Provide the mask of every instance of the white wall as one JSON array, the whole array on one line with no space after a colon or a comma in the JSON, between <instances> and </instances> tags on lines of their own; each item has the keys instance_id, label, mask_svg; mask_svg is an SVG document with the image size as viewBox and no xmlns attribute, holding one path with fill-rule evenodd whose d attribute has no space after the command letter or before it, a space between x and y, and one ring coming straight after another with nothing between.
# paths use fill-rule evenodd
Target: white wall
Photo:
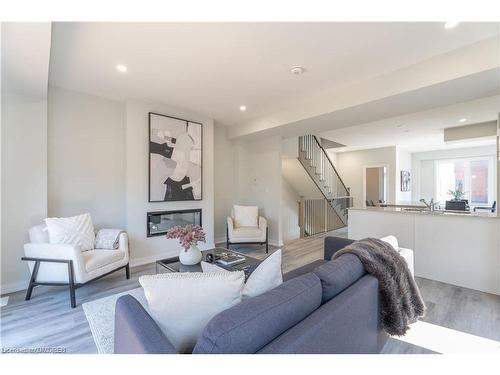
<instances>
[{"instance_id":1,"label":"white wall","mask_svg":"<svg viewBox=\"0 0 500 375\"><path fill-rule=\"evenodd\" d=\"M95 227L125 228L125 144L124 103L54 87L50 87L48 101L48 216L71 216L90 211Z\"/></svg>"},{"instance_id":2,"label":"white wall","mask_svg":"<svg viewBox=\"0 0 500 375\"><path fill-rule=\"evenodd\" d=\"M395 188L396 192L396 202L401 203L408 202L412 202L412 186L410 186L410 191L405 192L401 191L401 171L410 171L410 176L413 180L412 163L412 157L411 153L396 146L396 173L395 171L396 184Z\"/></svg>"},{"instance_id":3,"label":"white wall","mask_svg":"<svg viewBox=\"0 0 500 375\"><path fill-rule=\"evenodd\" d=\"M236 203L242 204L255 205L259 206L261 214L268 219L269 229L269 242L280 247L283 243L281 233L280 220L281 186L282 182L281 163L281 141L280 137L269 137L264 139L254 140L238 140L235 146L235 167L236 195L235 197Z\"/></svg>"},{"instance_id":4,"label":"white wall","mask_svg":"<svg viewBox=\"0 0 500 375\"><path fill-rule=\"evenodd\" d=\"M200 115L169 106L161 103L149 103L138 101L127 101L125 105L125 159L126 171L125 175L126 207L126 220L127 230L130 238L131 258L131 265L148 263L163 257L169 257L177 255L181 248L176 240L166 240L163 236L146 238L146 213L152 211L198 208L202 208L202 223L207 236L207 246L212 246L214 242L214 127L213 120ZM179 202L148 203L148 115L150 111L182 118L203 123L203 196L201 201Z\"/></svg>"},{"instance_id":5,"label":"white wall","mask_svg":"<svg viewBox=\"0 0 500 375\"><path fill-rule=\"evenodd\" d=\"M396 170L396 147L386 147L382 148L337 153L336 167L343 181L350 190L351 196L353 196L353 206L364 206L363 188L363 179L364 167L387 165L387 203L394 203L396 196L395 188L396 184L395 172Z\"/></svg>"},{"instance_id":6,"label":"white wall","mask_svg":"<svg viewBox=\"0 0 500 375\"><path fill-rule=\"evenodd\" d=\"M422 198L429 200L434 197L435 176L434 165L436 160L458 158L476 157L485 156L496 156L496 148L495 144L490 146L474 147L468 148L441 150L417 153L412 154L413 179L412 184L412 197L413 201L417 201Z\"/></svg>"},{"instance_id":7,"label":"white wall","mask_svg":"<svg viewBox=\"0 0 500 375\"><path fill-rule=\"evenodd\" d=\"M215 242L224 242L226 239L226 219L229 214L232 207L235 202L235 176L234 172L235 168L234 154L235 156L234 141L227 139L227 129L217 124L214 128L214 207L214 214Z\"/></svg>"},{"instance_id":8,"label":"white wall","mask_svg":"<svg viewBox=\"0 0 500 375\"><path fill-rule=\"evenodd\" d=\"M298 201L300 201L300 196L284 178L282 181L281 213L281 218L282 240L285 244L293 240L300 238L299 216Z\"/></svg>"},{"instance_id":9,"label":"white wall","mask_svg":"<svg viewBox=\"0 0 500 375\"><path fill-rule=\"evenodd\" d=\"M28 229L32 226L40 223L47 215L47 99L2 93L2 158L2 228L1 245L2 251L1 280L2 294L25 288L29 277L28 266L19 259L23 256L23 244L28 241Z\"/></svg>"}]
</instances>

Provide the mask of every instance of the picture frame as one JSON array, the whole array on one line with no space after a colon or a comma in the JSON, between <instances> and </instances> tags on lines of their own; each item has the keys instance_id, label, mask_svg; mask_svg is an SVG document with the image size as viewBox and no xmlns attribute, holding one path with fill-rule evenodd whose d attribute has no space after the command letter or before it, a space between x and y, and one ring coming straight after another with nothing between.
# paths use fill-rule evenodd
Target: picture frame
<instances>
[{"instance_id":1,"label":"picture frame","mask_svg":"<svg viewBox=\"0 0 500 375\"><path fill-rule=\"evenodd\" d=\"M410 171L402 170L401 173L401 177L400 181L401 185L401 191L403 192L407 192L411 190L411 176Z\"/></svg>"},{"instance_id":2,"label":"picture frame","mask_svg":"<svg viewBox=\"0 0 500 375\"><path fill-rule=\"evenodd\" d=\"M148 202L195 201L202 200L202 192L203 137L203 124L198 122L153 112L148 112L148 152L149 156L148 169Z\"/></svg>"}]
</instances>

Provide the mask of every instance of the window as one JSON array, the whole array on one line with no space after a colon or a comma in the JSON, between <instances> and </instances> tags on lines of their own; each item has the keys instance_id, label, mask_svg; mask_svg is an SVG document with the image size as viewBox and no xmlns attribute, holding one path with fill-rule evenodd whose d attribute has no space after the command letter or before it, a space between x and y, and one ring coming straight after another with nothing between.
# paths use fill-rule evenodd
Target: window
<instances>
[{"instance_id":1,"label":"window","mask_svg":"<svg viewBox=\"0 0 500 375\"><path fill-rule=\"evenodd\" d=\"M436 178L435 191L436 200L442 204L454 197L448 192L451 190L455 191L457 190L463 193L463 198L468 200L470 206L487 206L491 205L495 199L495 157L482 157L477 158L438 160L435 163Z\"/></svg>"}]
</instances>

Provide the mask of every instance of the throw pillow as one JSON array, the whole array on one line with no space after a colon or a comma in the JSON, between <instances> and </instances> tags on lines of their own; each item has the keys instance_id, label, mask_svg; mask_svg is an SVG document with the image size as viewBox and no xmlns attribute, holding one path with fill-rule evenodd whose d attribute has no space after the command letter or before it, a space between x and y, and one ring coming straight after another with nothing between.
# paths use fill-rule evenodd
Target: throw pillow
<instances>
[{"instance_id":1,"label":"throw pillow","mask_svg":"<svg viewBox=\"0 0 500 375\"><path fill-rule=\"evenodd\" d=\"M86 213L81 215L65 218L48 218L44 220L47 226L49 235L49 242L52 244L69 244L80 247L82 251L93 250L95 237L94 228L90 214Z\"/></svg>"},{"instance_id":2,"label":"throw pillow","mask_svg":"<svg viewBox=\"0 0 500 375\"><path fill-rule=\"evenodd\" d=\"M282 270L281 272L282 260L282 255L281 250L277 250L269 256L261 263L258 266L250 275L243 288L242 293L243 300L244 299L257 296L262 294L278 286L283 283ZM229 271L217 266L217 265L205 262L201 262L202 271L207 273L214 272L225 272L229 273Z\"/></svg>"},{"instance_id":3,"label":"throw pillow","mask_svg":"<svg viewBox=\"0 0 500 375\"><path fill-rule=\"evenodd\" d=\"M392 235L387 236L379 239L389 244L397 251L399 251L399 246L398 241L396 237Z\"/></svg>"},{"instance_id":4,"label":"throw pillow","mask_svg":"<svg viewBox=\"0 0 500 375\"><path fill-rule=\"evenodd\" d=\"M280 249L268 256L250 275L246 283L242 293L243 299L258 296L278 286L283 283L282 270L281 271L282 261L282 254Z\"/></svg>"},{"instance_id":5,"label":"throw pillow","mask_svg":"<svg viewBox=\"0 0 500 375\"><path fill-rule=\"evenodd\" d=\"M258 206L244 206L234 205L234 224L235 228L242 227L258 227Z\"/></svg>"},{"instance_id":6,"label":"throw pillow","mask_svg":"<svg viewBox=\"0 0 500 375\"><path fill-rule=\"evenodd\" d=\"M176 349L178 353L190 353L194 347L198 338L209 321L220 312L229 308L241 302L241 292L244 281L244 271L239 272L189 273L170 273L154 275L140 276L139 281L142 286L153 318Z\"/></svg>"}]
</instances>

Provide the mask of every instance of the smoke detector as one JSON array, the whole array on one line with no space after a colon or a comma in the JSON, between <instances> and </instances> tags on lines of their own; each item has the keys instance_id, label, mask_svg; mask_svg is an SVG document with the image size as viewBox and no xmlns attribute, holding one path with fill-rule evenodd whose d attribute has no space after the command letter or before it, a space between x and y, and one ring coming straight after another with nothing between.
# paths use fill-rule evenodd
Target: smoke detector
<instances>
[{"instance_id":1,"label":"smoke detector","mask_svg":"<svg viewBox=\"0 0 500 375\"><path fill-rule=\"evenodd\" d=\"M302 67L298 66L294 67L293 66L290 70L290 73L293 75L300 75L304 73L305 71L306 70Z\"/></svg>"}]
</instances>

